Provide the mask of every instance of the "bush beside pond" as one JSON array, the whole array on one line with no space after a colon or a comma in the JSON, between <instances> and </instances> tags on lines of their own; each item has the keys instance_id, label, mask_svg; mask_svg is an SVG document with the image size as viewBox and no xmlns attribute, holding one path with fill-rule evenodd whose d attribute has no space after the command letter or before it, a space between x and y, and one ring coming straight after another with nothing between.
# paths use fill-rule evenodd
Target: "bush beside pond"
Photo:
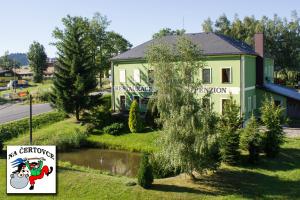
<instances>
[{"instance_id":1,"label":"bush beside pond","mask_svg":"<svg viewBox=\"0 0 300 200\"><path fill-rule=\"evenodd\" d=\"M112 123L112 124L103 128L103 133L109 134L112 135L121 135L123 133L124 129L124 124L122 123Z\"/></svg>"}]
</instances>

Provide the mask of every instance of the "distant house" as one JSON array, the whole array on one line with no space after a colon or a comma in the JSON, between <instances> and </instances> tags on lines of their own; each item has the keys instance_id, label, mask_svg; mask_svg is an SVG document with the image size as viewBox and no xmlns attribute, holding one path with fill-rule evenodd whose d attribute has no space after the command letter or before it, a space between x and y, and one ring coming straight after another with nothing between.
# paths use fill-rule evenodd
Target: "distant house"
<instances>
[{"instance_id":1,"label":"distant house","mask_svg":"<svg viewBox=\"0 0 300 200\"><path fill-rule=\"evenodd\" d=\"M6 86L9 81L13 79L14 79L14 72L11 70L7 70L0 67L0 87L2 87Z\"/></svg>"},{"instance_id":2,"label":"distant house","mask_svg":"<svg viewBox=\"0 0 300 200\"><path fill-rule=\"evenodd\" d=\"M21 79L30 80L33 78L33 73L30 67L28 66L24 66L14 70L15 72ZM47 61L46 69L43 71L43 75L45 79L48 79L53 77L54 71L54 64L56 60L57 59L52 58L48 58Z\"/></svg>"}]
</instances>

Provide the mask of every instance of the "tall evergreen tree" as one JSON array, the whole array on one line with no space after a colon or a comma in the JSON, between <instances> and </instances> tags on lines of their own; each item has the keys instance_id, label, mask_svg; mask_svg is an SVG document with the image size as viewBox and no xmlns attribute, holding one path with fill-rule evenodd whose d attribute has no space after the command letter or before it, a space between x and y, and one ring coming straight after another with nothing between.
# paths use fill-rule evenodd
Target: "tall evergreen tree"
<instances>
[{"instance_id":1,"label":"tall evergreen tree","mask_svg":"<svg viewBox=\"0 0 300 200\"><path fill-rule=\"evenodd\" d=\"M46 66L47 54L46 56L45 50L43 45L35 41L30 46L29 51L27 55L28 56L29 64L33 72L33 81L38 83L42 82L43 78L43 71L45 70Z\"/></svg>"},{"instance_id":2,"label":"tall evergreen tree","mask_svg":"<svg viewBox=\"0 0 300 200\"><path fill-rule=\"evenodd\" d=\"M242 123L242 119L240 116L240 109L236 102L233 98L231 94L230 96L230 100L227 101L223 107L223 112L221 116L219 126L221 140L220 138L220 151L222 159L222 161L226 163L233 164L239 159L240 152L239 151L239 147L240 135L238 129L241 127Z\"/></svg>"},{"instance_id":3,"label":"tall evergreen tree","mask_svg":"<svg viewBox=\"0 0 300 200\"><path fill-rule=\"evenodd\" d=\"M263 147L265 152L268 157L274 157L279 153L280 149L280 145L282 145L284 141L284 134L282 126L283 118L283 113L284 109L280 106L276 105L274 100L271 96L271 98L265 97L265 98L262 104L261 111L261 116L263 124L266 126L267 130L264 132L263 137L263 143L264 147Z\"/></svg>"},{"instance_id":4,"label":"tall evergreen tree","mask_svg":"<svg viewBox=\"0 0 300 200\"><path fill-rule=\"evenodd\" d=\"M59 108L63 109L67 113L75 113L77 121L79 120L80 112L88 106L89 102L89 98L88 94L96 87L95 68L93 53L90 48L91 42L89 25L89 21L87 19L80 17L74 17L68 16L62 19L63 24L65 28L62 30L56 28L53 33L54 36L57 40L55 44L58 51L58 55L57 64L55 68L54 80L53 82L54 86L52 98L52 102Z\"/></svg>"}]
</instances>

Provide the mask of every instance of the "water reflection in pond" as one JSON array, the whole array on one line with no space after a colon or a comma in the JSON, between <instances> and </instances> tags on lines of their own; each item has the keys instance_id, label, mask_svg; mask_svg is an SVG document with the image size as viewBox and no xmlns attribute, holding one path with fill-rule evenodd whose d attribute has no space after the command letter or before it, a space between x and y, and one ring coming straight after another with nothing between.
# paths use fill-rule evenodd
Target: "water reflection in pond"
<instances>
[{"instance_id":1,"label":"water reflection in pond","mask_svg":"<svg viewBox=\"0 0 300 200\"><path fill-rule=\"evenodd\" d=\"M82 149L80 150L63 153L59 153L59 160L68 161L73 164L102 170L109 171L114 174L118 174L132 177L136 176L138 171L141 154L140 153L136 153L124 151L115 150L101 149Z\"/></svg>"}]
</instances>

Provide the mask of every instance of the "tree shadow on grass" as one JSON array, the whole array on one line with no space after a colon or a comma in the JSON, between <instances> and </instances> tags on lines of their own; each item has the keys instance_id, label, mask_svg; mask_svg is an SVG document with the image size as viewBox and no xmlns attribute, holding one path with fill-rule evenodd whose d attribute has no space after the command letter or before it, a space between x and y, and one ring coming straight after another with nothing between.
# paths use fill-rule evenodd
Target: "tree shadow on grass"
<instances>
[{"instance_id":1,"label":"tree shadow on grass","mask_svg":"<svg viewBox=\"0 0 300 200\"><path fill-rule=\"evenodd\" d=\"M221 169L214 174L209 176L202 176L194 182L196 184L193 188L174 185L167 185L155 184L152 189L167 192L184 192L188 193L212 195L214 196L219 195L223 196L232 195L237 195L252 199L278 198L281 199L300 199L300 180L295 180L295 177L287 172L293 170L300 169L300 150L292 148L283 148L278 157L273 159L263 156L257 164L249 164L245 161L248 159L244 156L238 166L231 169ZM197 184L203 186L210 188L218 192L207 191L200 188L197 190ZM286 174L286 179L278 177L274 172L278 171L281 171ZM270 171L271 176L263 173L264 172L259 172L260 169Z\"/></svg>"},{"instance_id":2,"label":"tree shadow on grass","mask_svg":"<svg viewBox=\"0 0 300 200\"><path fill-rule=\"evenodd\" d=\"M278 198L291 199L300 198L300 180L294 181L287 180L283 180L275 176L270 176L256 172L252 172L245 170L240 171L220 170L215 174L211 176L206 178L198 179L196 182L210 186L216 188L223 195L227 195L238 194L251 199L256 198L265 198L268 196L277 196Z\"/></svg>"},{"instance_id":3,"label":"tree shadow on grass","mask_svg":"<svg viewBox=\"0 0 300 200\"><path fill-rule=\"evenodd\" d=\"M278 156L274 158L269 158L264 155L260 155L260 159L257 163L253 164L249 164L247 161L247 156L245 155L243 156L239 165L238 166L249 169L261 169L273 171L286 171L296 169L300 169L300 149L290 148L284 148L283 150L282 148Z\"/></svg>"},{"instance_id":4,"label":"tree shadow on grass","mask_svg":"<svg viewBox=\"0 0 300 200\"><path fill-rule=\"evenodd\" d=\"M203 195L211 195L215 196L220 194L217 192L210 191L206 191L198 189L196 189L188 187L173 185L157 184L153 184L150 190L154 190L164 192L170 192L183 193L187 193Z\"/></svg>"}]
</instances>

